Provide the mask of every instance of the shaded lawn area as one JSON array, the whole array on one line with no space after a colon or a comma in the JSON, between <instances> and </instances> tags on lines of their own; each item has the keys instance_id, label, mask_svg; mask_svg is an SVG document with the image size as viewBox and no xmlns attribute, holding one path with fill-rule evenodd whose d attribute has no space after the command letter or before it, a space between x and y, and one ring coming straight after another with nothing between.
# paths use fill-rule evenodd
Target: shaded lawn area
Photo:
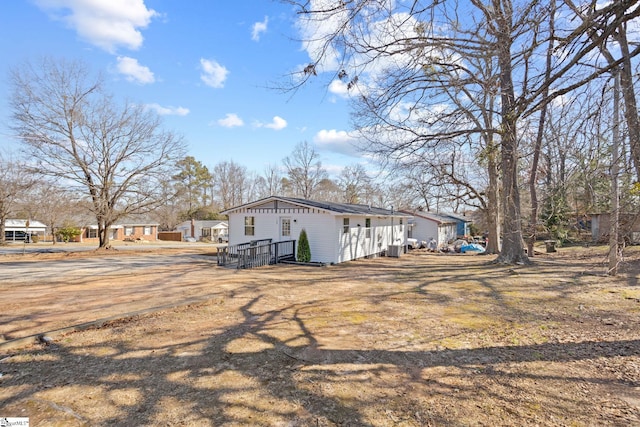
<instances>
[{"instance_id":1,"label":"shaded lawn area","mask_svg":"<svg viewBox=\"0 0 640 427\"><path fill-rule=\"evenodd\" d=\"M210 280L216 296L199 303L110 322L102 327L58 336L53 344L11 350L0 357L0 416L29 416L33 425L229 425L285 426L570 425L575 426L640 425L640 289L637 285L638 250L631 252L625 272L616 278L602 276L603 249L562 249L556 254L536 258L534 266L491 265L489 256L432 255L418 250L398 258L363 260L328 267L272 266L225 276L224 280Z\"/></svg>"}]
</instances>

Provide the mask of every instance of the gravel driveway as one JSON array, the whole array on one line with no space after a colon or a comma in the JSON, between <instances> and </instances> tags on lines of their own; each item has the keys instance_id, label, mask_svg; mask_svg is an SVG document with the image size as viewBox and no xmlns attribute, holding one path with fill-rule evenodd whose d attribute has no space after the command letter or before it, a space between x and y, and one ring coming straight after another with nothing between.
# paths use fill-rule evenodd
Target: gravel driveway
<instances>
[{"instance_id":1,"label":"gravel driveway","mask_svg":"<svg viewBox=\"0 0 640 427\"><path fill-rule=\"evenodd\" d=\"M215 278L231 274L235 271L217 267L215 256L189 252L165 253L132 253L119 251L111 256L91 256L87 253L56 254L57 259L47 259L48 254L0 257L0 299L3 303L3 312L0 318L0 343L43 333L66 327L129 314L185 304L210 298L216 294Z\"/></svg>"}]
</instances>

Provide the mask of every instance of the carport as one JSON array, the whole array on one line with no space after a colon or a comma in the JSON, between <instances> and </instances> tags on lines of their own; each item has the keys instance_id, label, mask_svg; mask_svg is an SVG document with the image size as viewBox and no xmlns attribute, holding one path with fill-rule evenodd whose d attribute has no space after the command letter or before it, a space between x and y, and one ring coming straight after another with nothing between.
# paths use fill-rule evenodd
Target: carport
<instances>
[{"instance_id":1,"label":"carport","mask_svg":"<svg viewBox=\"0 0 640 427\"><path fill-rule=\"evenodd\" d=\"M10 242L21 242L25 241L27 235L31 237L26 241L33 241L33 236L37 235L41 240L45 237L46 225L38 221L21 219L7 219L5 222L5 241Z\"/></svg>"}]
</instances>

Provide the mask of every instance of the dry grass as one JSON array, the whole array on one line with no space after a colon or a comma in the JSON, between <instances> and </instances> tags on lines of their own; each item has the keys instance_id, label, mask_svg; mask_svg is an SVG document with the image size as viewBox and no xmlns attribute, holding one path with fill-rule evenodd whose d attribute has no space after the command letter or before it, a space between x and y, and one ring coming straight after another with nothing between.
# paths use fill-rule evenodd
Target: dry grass
<instances>
[{"instance_id":1,"label":"dry grass","mask_svg":"<svg viewBox=\"0 0 640 427\"><path fill-rule=\"evenodd\" d=\"M0 416L29 416L33 426L113 425L292 426L565 425L569 426L640 425L640 313L638 248L629 249L624 272L615 278L603 276L603 248L563 248L556 254L538 257L534 265L513 267L489 264L490 257L430 255L418 250L402 257L358 261L323 268L286 265L239 272L220 271L209 264L193 264L174 276L176 292L185 284L210 287L202 302L117 320L97 328L56 336L54 345L29 347L0 356Z\"/></svg>"}]
</instances>

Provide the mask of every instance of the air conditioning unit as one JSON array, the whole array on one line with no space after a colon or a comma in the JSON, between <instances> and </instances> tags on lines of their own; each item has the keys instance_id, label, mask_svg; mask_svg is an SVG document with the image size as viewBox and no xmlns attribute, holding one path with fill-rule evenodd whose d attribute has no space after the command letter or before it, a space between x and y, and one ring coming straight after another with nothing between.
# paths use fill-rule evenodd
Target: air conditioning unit
<instances>
[{"instance_id":1,"label":"air conditioning unit","mask_svg":"<svg viewBox=\"0 0 640 427\"><path fill-rule=\"evenodd\" d=\"M402 245L390 245L388 246L387 255L389 257L396 257L396 258L400 257L400 256L402 252Z\"/></svg>"}]
</instances>

